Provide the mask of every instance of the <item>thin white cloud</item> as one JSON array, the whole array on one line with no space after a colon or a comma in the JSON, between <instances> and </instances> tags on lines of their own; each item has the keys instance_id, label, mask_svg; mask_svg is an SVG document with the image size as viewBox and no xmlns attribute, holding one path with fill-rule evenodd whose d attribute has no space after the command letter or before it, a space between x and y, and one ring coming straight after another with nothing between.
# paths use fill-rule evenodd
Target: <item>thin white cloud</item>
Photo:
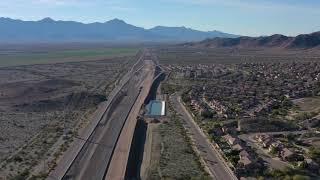
<instances>
[{"instance_id":1,"label":"thin white cloud","mask_svg":"<svg viewBox=\"0 0 320 180\"><path fill-rule=\"evenodd\" d=\"M119 1L113 0L106 0L108 1L100 0L33 0L33 3L38 5L57 6L79 7L90 7L95 8L93 7L100 6L98 7L104 6L106 9L107 10L109 9L117 11L131 11L135 10L134 8L130 7L129 7L125 4Z\"/></svg>"},{"instance_id":2,"label":"thin white cloud","mask_svg":"<svg viewBox=\"0 0 320 180\"><path fill-rule=\"evenodd\" d=\"M311 13L320 14L319 8L320 8L318 3L318 5L312 4L308 5L304 4L291 4L279 1L275 2L268 1L248 0L173 0L180 3L198 5L203 5L207 6L209 5L224 6L231 7L240 8L244 10L256 10L264 12L268 10L273 10L285 12L286 11L302 11L307 13Z\"/></svg>"},{"instance_id":3,"label":"thin white cloud","mask_svg":"<svg viewBox=\"0 0 320 180\"><path fill-rule=\"evenodd\" d=\"M34 9L41 8L41 9L48 8L53 8L57 7L58 8L62 7L73 8L90 8L94 9L98 7L103 7L107 10L111 10L115 11L124 12L134 11L137 10L133 7L129 6L128 5L125 1L117 0L32 0L28 2L24 0L18 0L4 1L0 0L0 15L4 16L4 12L5 12L9 9Z\"/></svg>"},{"instance_id":4,"label":"thin white cloud","mask_svg":"<svg viewBox=\"0 0 320 180\"><path fill-rule=\"evenodd\" d=\"M82 0L33 0L32 3L32 4L36 5L40 5L55 6L76 6L92 4L94 2Z\"/></svg>"},{"instance_id":5,"label":"thin white cloud","mask_svg":"<svg viewBox=\"0 0 320 180\"><path fill-rule=\"evenodd\" d=\"M38 3L42 4L55 5L64 5L69 2L61 0L36 0L32 3L36 4Z\"/></svg>"}]
</instances>

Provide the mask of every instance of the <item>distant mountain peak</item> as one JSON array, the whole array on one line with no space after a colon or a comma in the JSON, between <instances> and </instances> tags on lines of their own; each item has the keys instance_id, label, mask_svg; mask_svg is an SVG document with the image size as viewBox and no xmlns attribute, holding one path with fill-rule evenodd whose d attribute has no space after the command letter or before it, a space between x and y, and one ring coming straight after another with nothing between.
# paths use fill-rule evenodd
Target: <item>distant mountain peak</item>
<instances>
[{"instance_id":1,"label":"distant mountain peak","mask_svg":"<svg viewBox=\"0 0 320 180\"><path fill-rule=\"evenodd\" d=\"M7 22L20 21L20 20L13 19L6 17L0 17L0 21L3 22Z\"/></svg>"},{"instance_id":2,"label":"distant mountain peak","mask_svg":"<svg viewBox=\"0 0 320 180\"><path fill-rule=\"evenodd\" d=\"M120 19L116 18L114 19L113 19L109 21L105 22L108 23L121 24L128 24L126 22Z\"/></svg>"},{"instance_id":3,"label":"distant mountain peak","mask_svg":"<svg viewBox=\"0 0 320 180\"><path fill-rule=\"evenodd\" d=\"M168 26L156 26L150 29L191 29L189 28L188 28L184 26L179 26L181 27L175 26L170 27Z\"/></svg>"},{"instance_id":4,"label":"distant mountain peak","mask_svg":"<svg viewBox=\"0 0 320 180\"><path fill-rule=\"evenodd\" d=\"M290 49L291 48L299 48L304 49L315 48L320 47L320 31L309 34L302 34L295 37L290 37L279 34L275 34L270 36L250 37L243 36L236 38L212 38L199 42L181 44L184 46L197 47L224 48L222 47L233 48L276 48L281 49L286 48Z\"/></svg>"},{"instance_id":5,"label":"distant mountain peak","mask_svg":"<svg viewBox=\"0 0 320 180\"><path fill-rule=\"evenodd\" d=\"M49 17L45 17L47 18L44 18L38 22L55 22L55 20Z\"/></svg>"},{"instance_id":6,"label":"distant mountain peak","mask_svg":"<svg viewBox=\"0 0 320 180\"><path fill-rule=\"evenodd\" d=\"M13 19L6 17L0 17L0 20L13 20Z\"/></svg>"},{"instance_id":7,"label":"distant mountain peak","mask_svg":"<svg viewBox=\"0 0 320 180\"><path fill-rule=\"evenodd\" d=\"M196 30L183 26L175 27L157 26L151 29L147 29L129 24L122 20L117 18L107 21L103 23L99 22L91 23L84 23L73 21L65 21L55 20L49 17L48 17L38 21L32 21L16 20L8 18L0 18L0 42L47 42L90 41L124 42L176 42L199 41L207 38L220 37L234 37L234 35L223 33L213 33ZM19 29L19 31L15 30Z\"/></svg>"}]
</instances>

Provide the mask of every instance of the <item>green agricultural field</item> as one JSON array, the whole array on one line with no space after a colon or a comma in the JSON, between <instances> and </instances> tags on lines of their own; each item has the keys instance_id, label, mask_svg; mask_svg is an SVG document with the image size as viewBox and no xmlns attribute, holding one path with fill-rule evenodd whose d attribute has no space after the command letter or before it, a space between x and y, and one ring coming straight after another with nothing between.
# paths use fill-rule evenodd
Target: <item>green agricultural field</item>
<instances>
[{"instance_id":1,"label":"green agricultural field","mask_svg":"<svg viewBox=\"0 0 320 180\"><path fill-rule=\"evenodd\" d=\"M40 64L60 63L67 62L90 61L97 60L101 60L105 58L110 58L128 56L134 56L138 52L139 48L104 48L90 49L68 50L51 50L39 52L36 51L32 52L0 52L0 67L15 66L21 65Z\"/></svg>"}]
</instances>

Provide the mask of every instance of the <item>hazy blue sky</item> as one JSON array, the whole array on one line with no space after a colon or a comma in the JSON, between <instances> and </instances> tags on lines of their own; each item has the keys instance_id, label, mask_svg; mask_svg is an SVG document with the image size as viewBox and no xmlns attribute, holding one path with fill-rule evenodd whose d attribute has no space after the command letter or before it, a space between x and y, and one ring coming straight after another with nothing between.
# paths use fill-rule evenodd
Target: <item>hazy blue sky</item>
<instances>
[{"instance_id":1,"label":"hazy blue sky","mask_svg":"<svg viewBox=\"0 0 320 180\"><path fill-rule=\"evenodd\" d=\"M302 33L308 33L320 30L320 0L0 0L0 16L28 20L38 20L47 17L51 17L57 20L73 20L87 23L96 21L103 22L115 18L123 19L128 23L138 26L149 28L157 25L176 26L184 26L206 31L215 30L244 35L268 35L276 33L280 33L288 35L294 35Z\"/></svg>"}]
</instances>

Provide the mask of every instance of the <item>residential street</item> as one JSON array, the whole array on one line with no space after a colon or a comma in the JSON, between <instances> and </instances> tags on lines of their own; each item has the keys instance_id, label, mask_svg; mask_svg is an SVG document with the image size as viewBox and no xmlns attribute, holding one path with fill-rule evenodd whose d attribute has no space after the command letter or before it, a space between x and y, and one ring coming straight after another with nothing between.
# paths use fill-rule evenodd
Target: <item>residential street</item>
<instances>
[{"instance_id":1,"label":"residential street","mask_svg":"<svg viewBox=\"0 0 320 180\"><path fill-rule=\"evenodd\" d=\"M213 147L210 142L205 135L195 123L192 117L186 109L182 103L179 96L175 94L175 95L170 97L170 100L174 106L174 107L178 114L180 114L184 123L184 126L187 128L188 132L191 136L191 137L194 142L196 148L199 152L199 154L204 161L214 179L220 180L221 179L228 180L232 180L237 179L233 173L227 165L225 165L224 161L221 156L219 156L218 152Z\"/></svg>"}]
</instances>

